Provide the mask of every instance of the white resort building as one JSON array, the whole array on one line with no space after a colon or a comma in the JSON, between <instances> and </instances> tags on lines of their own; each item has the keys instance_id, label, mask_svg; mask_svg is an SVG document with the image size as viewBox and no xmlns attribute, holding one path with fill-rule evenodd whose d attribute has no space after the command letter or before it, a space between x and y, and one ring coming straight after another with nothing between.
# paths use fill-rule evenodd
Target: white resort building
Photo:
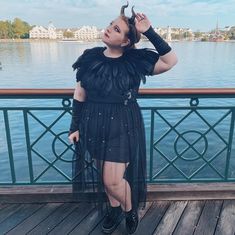
<instances>
[{"instance_id":1,"label":"white resort building","mask_svg":"<svg viewBox=\"0 0 235 235\"><path fill-rule=\"evenodd\" d=\"M61 30L57 30L54 25L53 25L51 21L48 26L48 28L46 28L42 26L36 26L31 29L29 33L30 37L31 38L35 38L39 39L43 38L50 39L54 39L63 38L63 31Z\"/></svg>"},{"instance_id":2,"label":"white resort building","mask_svg":"<svg viewBox=\"0 0 235 235\"><path fill-rule=\"evenodd\" d=\"M64 33L67 32L67 33L70 32L72 33L74 39L85 40L91 40L100 38L100 33L96 26L82 26L81 28L75 29L56 29L54 25L53 25L51 21L48 26L48 28L46 28L42 26L36 26L32 28L29 33L30 37L30 38L41 39L61 39L66 38Z\"/></svg>"},{"instance_id":3,"label":"white resort building","mask_svg":"<svg viewBox=\"0 0 235 235\"><path fill-rule=\"evenodd\" d=\"M74 36L76 39L85 40L90 40L99 38L99 32L97 28L98 27L92 26L82 26L82 27L74 32Z\"/></svg>"}]
</instances>

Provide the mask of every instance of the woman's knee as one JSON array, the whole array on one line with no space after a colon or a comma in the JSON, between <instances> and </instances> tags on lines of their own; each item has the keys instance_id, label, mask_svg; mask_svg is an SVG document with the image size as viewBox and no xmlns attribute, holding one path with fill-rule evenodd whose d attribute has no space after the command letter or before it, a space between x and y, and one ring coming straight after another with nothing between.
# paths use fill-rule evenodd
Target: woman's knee
<instances>
[{"instance_id":1,"label":"woman's knee","mask_svg":"<svg viewBox=\"0 0 235 235\"><path fill-rule=\"evenodd\" d=\"M123 179L117 178L103 177L105 178L103 179L105 187L109 189L120 187L118 186L121 184L122 180Z\"/></svg>"},{"instance_id":2,"label":"woman's knee","mask_svg":"<svg viewBox=\"0 0 235 235\"><path fill-rule=\"evenodd\" d=\"M103 179L104 185L108 188L115 188L119 187L119 186L122 182L124 175L125 170L126 168L126 164L122 163L109 162L105 161L104 164Z\"/></svg>"}]
</instances>

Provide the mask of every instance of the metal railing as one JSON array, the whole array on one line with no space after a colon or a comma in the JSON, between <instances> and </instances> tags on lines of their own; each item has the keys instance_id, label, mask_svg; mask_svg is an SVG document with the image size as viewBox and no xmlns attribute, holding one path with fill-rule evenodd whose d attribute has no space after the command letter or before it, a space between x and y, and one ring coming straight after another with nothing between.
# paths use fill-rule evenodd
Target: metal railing
<instances>
[{"instance_id":1,"label":"metal railing","mask_svg":"<svg viewBox=\"0 0 235 235\"><path fill-rule=\"evenodd\" d=\"M235 89L221 89L140 89L138 99L140 103L145 101L144 105L140 105L142 110L146 127L147 161L148 183L195 182L235 182L235 155L234 132L235 108L233 100L235 96ZM72 145L68 141L67 137L71 116L71 100L73 93L73 89L0 89L0 121L1 125L0 154L0 185L28 185L51 184L71 184L71 157L74 150ZM198 104L206 100L205 105Z\"/></svg>"}]
</instances>

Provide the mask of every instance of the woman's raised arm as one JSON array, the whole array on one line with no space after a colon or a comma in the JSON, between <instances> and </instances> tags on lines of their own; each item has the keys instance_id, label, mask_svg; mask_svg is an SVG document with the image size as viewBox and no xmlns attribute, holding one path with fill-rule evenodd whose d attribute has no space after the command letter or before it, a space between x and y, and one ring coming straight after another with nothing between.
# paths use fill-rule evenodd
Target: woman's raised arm
<instances>
[{"instance_id":1,"label":"woman's raised arm","mask_svg":"<svg viewBox=\"0 0 235 235\"><path fill-rule=\"evenodd\" d=\"M160 35L157 34L152 27L150 22L146 15L145 14L137 13L136 16L136 29L141 33L145 35L154 46L157 51L159 55L159 58L155 65L152 75L159 74L167 71L171 69L178 61L177 57L175 53L168 44L168 43L163 40Z\"/></svg>"}]
</instances>

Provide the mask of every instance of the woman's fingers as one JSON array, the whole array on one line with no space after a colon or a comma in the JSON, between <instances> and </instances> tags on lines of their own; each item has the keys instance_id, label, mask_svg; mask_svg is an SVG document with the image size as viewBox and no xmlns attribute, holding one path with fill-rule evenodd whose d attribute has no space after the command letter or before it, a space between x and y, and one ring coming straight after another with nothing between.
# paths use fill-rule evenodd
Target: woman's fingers
<instances>
[{"instance_id":1,"label":"woman's fingers","mask_svg":"<svg viewBox=\"0 0 235 235\"><path fill-rule=\"evenodd\" d=\"M136 16L139 20L142 20L146 18L146 15L142 13L137 13Z\"/></svg>"},{"instance_id":2,"label":"woman's fingers","mask_svg":"<svg viewBox=\"0 0 235 235\"><path fill-rule=\"evenodd\" d=\"M74 133L69 136L69 139L70 143L74 144L74 142L78 142L79 138L79 136L78 132L76 133Z\"/></svg>"}]
</instances>

